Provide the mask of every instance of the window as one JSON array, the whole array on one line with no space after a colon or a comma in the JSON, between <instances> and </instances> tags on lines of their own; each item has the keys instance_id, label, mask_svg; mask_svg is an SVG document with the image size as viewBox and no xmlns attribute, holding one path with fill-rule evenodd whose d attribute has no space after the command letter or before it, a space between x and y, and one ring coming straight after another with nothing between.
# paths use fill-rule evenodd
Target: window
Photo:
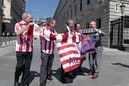
<instances>
[{"instance_id":1,"label":"window","mask_svg":"<svg viewBox=\"0 0 129 86\"><path fill-rule=\"evenodd\" d=\"M87 5L91 4L90 3L90 0L87 0Z\"/></svg>"},{"instance_id":2,"label":"window","mask_svg":"<svg viewBox=\"0 0 129 86\"><path fill-rule=\"evenodd\" d=\"M77 9L77 5L75 5L75 14L76 16Z\"/></svg>"},{"instance_id":3,"label":"window","mask_svg":"<svg viewBox=\"0 0 129 86\"><path fill-rule=\"evenodd\" d=\"M86 29L90 28L89 27L89 23L86 23Z\"/></svg>"},{"instance_id":4,"label":"window","mask_svg":"<svg viewBox=\"0 0 129 86\"><path fill-rule=\"evenodd\" d=\"M80 0L80 12L82 9L82 0Z\"/></svg>"},{"instance_id":5,"label":"window","mask_svg":"<svg viewBox=\"0 0 129 86\"><path fill-rule=\"evenodd\" d=\"M129 28L129 16L124 16L124 26L125 28Z\"/></svg>"},{"instance_id":6,"label":"window","mask_svg":"<svg viewBox=\"0 0 129 86\"><path fill-rule=\"evenodd\" d=\"M101 18L100 18L96 20L96 26L99 30L101 27Z\"/></svg>"}]
</instances>

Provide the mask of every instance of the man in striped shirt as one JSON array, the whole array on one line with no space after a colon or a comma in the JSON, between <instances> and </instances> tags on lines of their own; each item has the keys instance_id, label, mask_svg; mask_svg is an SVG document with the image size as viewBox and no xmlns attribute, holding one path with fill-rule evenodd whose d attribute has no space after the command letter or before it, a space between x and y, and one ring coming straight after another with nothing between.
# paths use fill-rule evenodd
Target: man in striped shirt
<instances>
[{"instance_id":1,"label":"man in striped shirt","mask_svg":"<svg viewBox=\"0 0 129 86\"><path fill-rule=\"evenodd\" d=\"M40 86L45 86L46 84L46 79L50 80L54 80L51 78L52 73L51 70L54 57L54 51L55 45L54 40L51 40L49 41L44 38L41 38L41 61L42 61L40 69ZM55 34L56 33L54 29L55 25L56 25L56 21L53 19L49 18L48 20L47 18L47 22L46 26L43 27L43 33L46 29L47 32L49 32L49 34Z\"/></svg>"},{"instance_id":2,"label":"man in striped shirt","mask_svg":"<svg viewBox=\"0 0 129 86\"><path fill-rule=\"evenodd\" d=\"M33 34L34 24L31 22L33 22L33 18L32 18L31 14L27 13L23 13L22 17L22 21L21 21L17 23L16 22L15 28L15 32L17 36L16 43L16 52L17 62L15 70L15 75L14 86L19 86L18 84L19 78L22 72L22 74L21 85L24 86L29 86L27 85L28 83L30 71L31 62L32 58L33 54L32 56L33 46Z\"/></svg>"}]
</instances>

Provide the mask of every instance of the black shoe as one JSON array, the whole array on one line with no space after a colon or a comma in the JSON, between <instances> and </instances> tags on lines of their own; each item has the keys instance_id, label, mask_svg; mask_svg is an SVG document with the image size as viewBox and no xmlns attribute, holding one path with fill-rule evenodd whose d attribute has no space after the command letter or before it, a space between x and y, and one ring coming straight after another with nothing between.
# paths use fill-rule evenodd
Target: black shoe
<instances>
[{"instance_id":1,"label":"black shoe","mask_svg":"<svg viewBox=\"0 0 129 86\"><path fill-rule=\"evenodd\" d=\"M47 77L48 80L52 81L53 79L51 77Z\"/></svg>"},{"instance_id":2,"label":"black shoe","mask_svg":"<svg viewBox=\"0 0 129 86\"><path fill-rule=\"evenodd\" d=\"M18 82L16 82L15 81L14 86L19 86Z\"/></svg>"},{"instance_id":3,"label":"black shoe","mask_svg":"<svg viewBox=\"0 0 129 86\"><path fill-rule=\"evenodd\" d=\"M63 84L67 82L66 81L64 77L62 78L61 76L61 81Z\"/></svg>"}]
</instances>

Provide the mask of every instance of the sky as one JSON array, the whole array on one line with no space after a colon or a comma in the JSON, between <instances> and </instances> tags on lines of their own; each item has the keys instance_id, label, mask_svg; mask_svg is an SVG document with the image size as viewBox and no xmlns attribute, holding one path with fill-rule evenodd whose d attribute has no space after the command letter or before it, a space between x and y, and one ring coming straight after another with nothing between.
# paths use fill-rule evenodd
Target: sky
<instances>
[{"instance_id":1,"label":"sky","mask_svg":"<svg viewBox=\"0 0 129 86\"><path fill-rule=\"evenodd\" d=\"M38 20L40 18L45 18L52 17L54 14L56 10L57 6L59 2L59 0L25 0L26 2L26 11L31 13L34 19L34 20Z\"/></svg>"}]
</instances>

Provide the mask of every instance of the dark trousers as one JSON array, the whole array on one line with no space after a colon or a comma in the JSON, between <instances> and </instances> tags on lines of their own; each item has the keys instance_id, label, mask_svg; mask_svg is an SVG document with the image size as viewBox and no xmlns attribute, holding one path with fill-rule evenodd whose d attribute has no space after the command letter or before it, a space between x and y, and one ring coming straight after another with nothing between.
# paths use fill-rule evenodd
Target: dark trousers
<instances>
[{"instance_id":1,"label":"dark trousers","mask_svg":"<svg viewBox=\"0 0 129 86\"><path fill-rule=\"evenodd\" d=\"M97 66L96 53L91 53L93 54L89 54L89 63L90 69L93 74L95 74L95 71Z\"/></svg>"},{"instance_id":2,"label":"dark trousers","mask_svg":"<svg viewBox=\"0 0 129 86\"><path fill-rule=\"evenodd\" d=\"M32 52L16 52L17 64L16 63L15 74L15 82L18 82L19 80L20 75L22 74L21 84L23 85L27 84L29 79L30 69L32 58Z\"/></svg>"},{"instance_id":3,"label":"dark trousers","mask_svg":"<svg viewBox=\"0 0 129 86\"><path fill-rule=\"evenodd\" d=\"M103 48L99 47L96 49L96 53L90 54L89 55L89 62L90 70L91 70L93 74L99 74L100 65L101 61L102 53L102 49Z\"/></svg>"},{"instance_id":4,"label":"dark trousers","mask_svg":"<svg viewBox=\"0 0 129 86\"><path fill-rule=\"evenodd\" d=\"M98 47L97 46L96 53L89 54L89 62L90 70L91 70L93 74L99 74L100 64L101 63L102 51L103 50L102 47Z\"/></svg>"},{"instance_id":5,"label":"dark trousers","mask_svg":"<svg viewBox=\"0 0 129 86\"><path fill-rule=\"evenodd\" d=\"M41 56L41 61L42 61L40 69L40 86L45 86L46 85L46 81L47 77L51 77L52 75L52 70L51 72L53 60L54 58L54 54L50 54L44 53L42 51Z\"/></svg>"}]
</instances>

